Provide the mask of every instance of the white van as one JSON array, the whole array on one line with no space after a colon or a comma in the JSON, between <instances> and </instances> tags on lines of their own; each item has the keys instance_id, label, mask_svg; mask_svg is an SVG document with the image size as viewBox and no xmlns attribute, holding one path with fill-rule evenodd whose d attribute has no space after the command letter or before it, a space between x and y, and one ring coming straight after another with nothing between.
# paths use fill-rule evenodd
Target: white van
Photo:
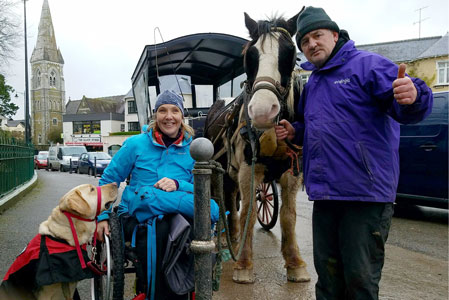
<instances>
[{"instance_id":1,"label":"white van","mask_svg":"<svg viewBox=\"0 0 449 300\"><path fill-rule=\"evenodd\" d=\"M70 146L58 145L56 146L51 146L49 149L49 154L48 156L49 164L48 168L53 171L54 170L59 170L62 172L68 171L70 168L70 164L71 162L72 170L76 170L78 165L78 161L79 157L82 153L87 152L86 146Z\"/></svg>"}]
</instances>

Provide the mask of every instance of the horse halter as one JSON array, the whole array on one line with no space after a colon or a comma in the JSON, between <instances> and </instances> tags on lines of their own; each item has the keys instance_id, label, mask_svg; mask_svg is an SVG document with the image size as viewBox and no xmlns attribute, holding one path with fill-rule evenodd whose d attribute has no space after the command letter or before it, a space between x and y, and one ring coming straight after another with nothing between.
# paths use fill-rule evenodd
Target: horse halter
<instances>
[{"instance_id":1,"label":"horse halter","mask_svg":"<svg viewBox=\"0 0 449 300\"><path fill-rule=\"evenodd\" d=\"M290 90L291 84L291 80L288 80L286 87L283 87L280 82L275 80L268 76L260 76L262 77L257 77L251 87L248 85L246 85L246 91L251 97L256 91L265 89L270 91L275 94L279 101L282 103L282 100L284 100L288 94ZM293 44L290 33L285 29L281 27L272 27L272 32L278 32L285 35ZM296 61L296 57L294 57L294 61Z\"/></svg>"}]
</instances>

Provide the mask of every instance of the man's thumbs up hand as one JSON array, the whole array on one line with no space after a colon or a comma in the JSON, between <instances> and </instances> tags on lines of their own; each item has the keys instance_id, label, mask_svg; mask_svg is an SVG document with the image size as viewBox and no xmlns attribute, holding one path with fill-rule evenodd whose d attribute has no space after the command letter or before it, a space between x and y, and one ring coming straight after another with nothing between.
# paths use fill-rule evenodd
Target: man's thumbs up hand
<instances>
[{"instance_id":1,"label":"man's thumbs up hand","mask_svg":"<svg viewBox=\"0 0 449 300\"><path fill-rule=\"evenodd\" d=\"M393 81L392 88L393 86L394 97L399 104L403 105L407 105L412 104L415 102L417 95L417 91L413 83L410 78L405 76L406 64L401 64L398 69L398 73L397 80Z\"/></svg>"},{"instance_id":2,"label":"man's thumbs up hand","mask_svg":"<svg viewBox=\"0 0 449 300\"><path fill-rule=\"evenodd\" d=\"M400 63L398 70L398 74L397 78L404 78L405 76L406 65L402 63L401 65Z\"/></svg>"}]
</instances>

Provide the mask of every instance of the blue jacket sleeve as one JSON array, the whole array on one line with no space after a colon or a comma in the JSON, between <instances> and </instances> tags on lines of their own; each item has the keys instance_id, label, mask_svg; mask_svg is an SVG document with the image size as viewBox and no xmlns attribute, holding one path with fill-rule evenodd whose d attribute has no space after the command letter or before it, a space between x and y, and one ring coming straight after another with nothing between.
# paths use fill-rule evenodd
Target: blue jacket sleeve
<instances>
[{"instance_id":1,"label":"blue jacket sleeve","mask_svg":"<svg viewBox=\"0 0 449 300\"><path fill-rule=\"evenodd\" d=\"M128 176L131 172L134 165L136 155L134 150L130 143L126 140L120 150L116 153L108 166L104 171L99 183L100 186L104 185L109 183L116 182L118 187ZM100 214L97 218L98 221L102 221L108 219L112 208L107 210Z\"/></svg>"},{"instance_id":2,"label":"blue jacket sleeve","mask_svg":"<svg viewBox=\"0 0 449 300\"><path fill-rule=\"evenodd\" d=\"M178 190L178 191L182 191L189 192L193 193L194 189L193 187L193 183L188 181L182 180L177 180L179 185Z\"/></svg>"}]
</instances>

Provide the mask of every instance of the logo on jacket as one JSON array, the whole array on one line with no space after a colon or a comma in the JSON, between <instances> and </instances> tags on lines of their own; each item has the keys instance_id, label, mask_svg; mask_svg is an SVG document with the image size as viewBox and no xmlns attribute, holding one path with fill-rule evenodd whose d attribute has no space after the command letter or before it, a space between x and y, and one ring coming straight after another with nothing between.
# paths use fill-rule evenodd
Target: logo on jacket
<instances>
[{"instance_id":1,"label":"logo on jacket","mask_svg":"<svg viewBox=\"0 0 449 300\"><path fill-rule=\"evenodd\" d=\"M350 83L350 79L348 78L344 78L346 79L343 79L335 81L334 80L334 84L345 84Z\"/></svg>"}]
</instances>

